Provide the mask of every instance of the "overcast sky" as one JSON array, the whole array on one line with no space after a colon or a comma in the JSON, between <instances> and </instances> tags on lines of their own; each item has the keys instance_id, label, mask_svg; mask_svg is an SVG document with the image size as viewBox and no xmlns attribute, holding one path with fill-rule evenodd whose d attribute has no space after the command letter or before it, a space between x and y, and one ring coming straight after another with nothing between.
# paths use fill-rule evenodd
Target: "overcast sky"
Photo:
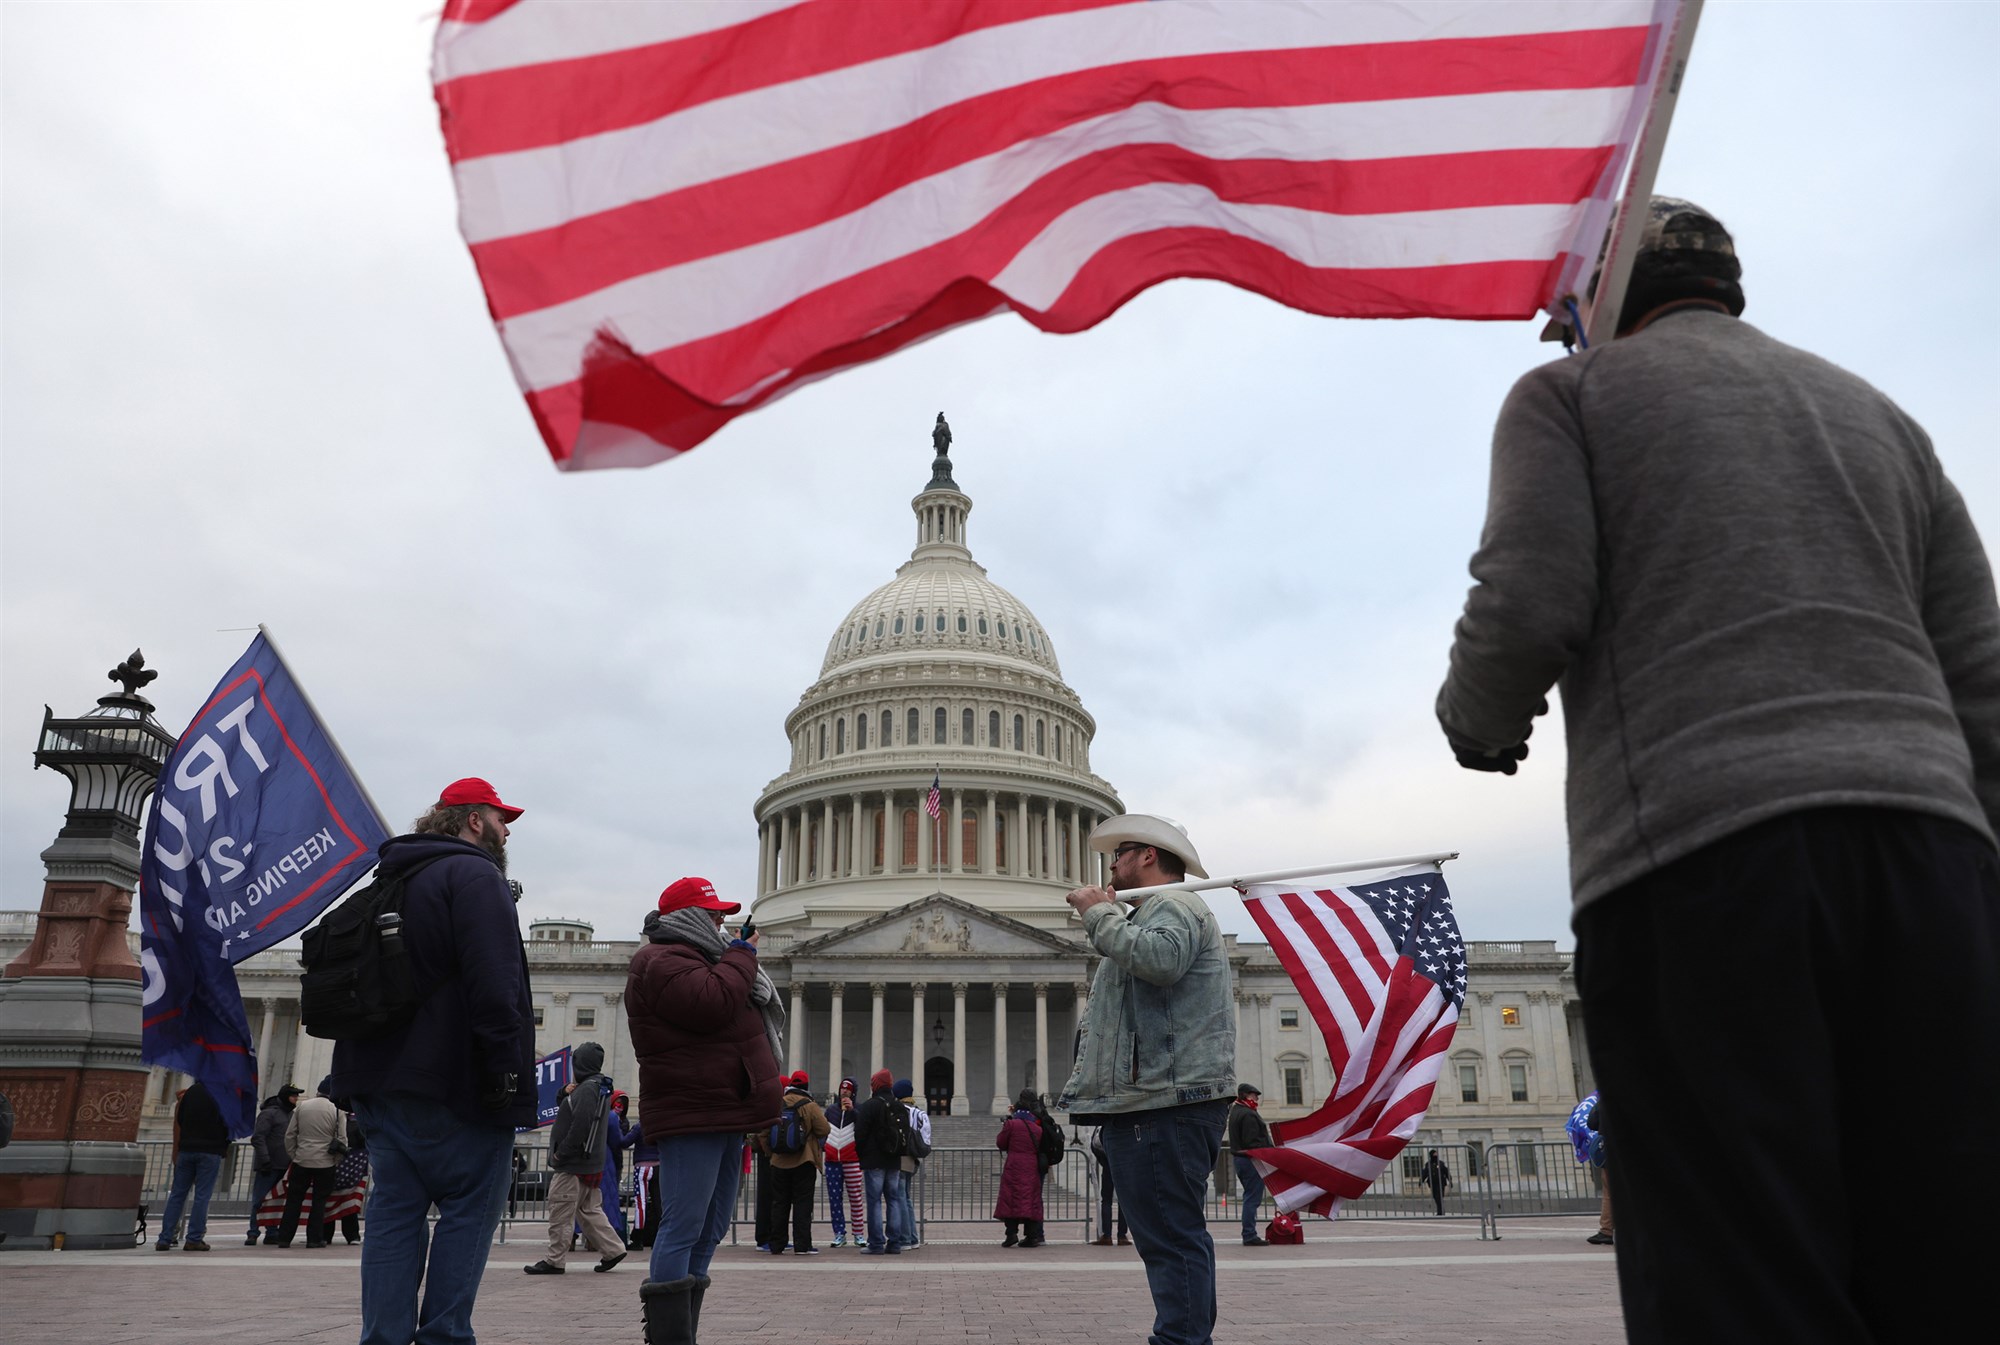
<instances>
[{"instance_id":1,"label":"overcast sky","mask_svg":"<svg viewBox=\"0 0 2000 1345\"><path fill-rule=\"evenodd\" d=\"M1569 948L1559 709L1537 729L1534 755L1512 780L1457 769L1430 712L1483 514L1487 435L1507 386L1560 348L1536 343L1539 324L1332 321L1212 284L1179 281L1148 292L1091 333L1058 338L1000 317L818 384L736 422L689 456L638 472L557 473L512 383L462 241L428 80L430 5L1 5L0 276L0 909L34 908L68 788L29 764L43 704L80 714L135 644L161 675L148 692L177 732L264 621L397 829L455 776L483 774L526 811L509 848L527 914L587 917L604 937L631 937L662 886L688 872L747 898L756 872L753 800L788 760L783 724L847 609L908 557L936 412L948 413L975 556L1052 631L1065 676L1098 721L1093 762L1132 808L1180 817L1216 874L1445 848L1463 932L1474 940L1552 939ZM1980 307L1998 293L2000 7L1987 4L1711 4L1704 15L1659 185L1713 209L1737 235L1752 323L1863 374L1925 424L1987 537L2000 536L2000 325ZM1226 926L1251 929L1231 898Z\"/></svg>"}]
</instances>

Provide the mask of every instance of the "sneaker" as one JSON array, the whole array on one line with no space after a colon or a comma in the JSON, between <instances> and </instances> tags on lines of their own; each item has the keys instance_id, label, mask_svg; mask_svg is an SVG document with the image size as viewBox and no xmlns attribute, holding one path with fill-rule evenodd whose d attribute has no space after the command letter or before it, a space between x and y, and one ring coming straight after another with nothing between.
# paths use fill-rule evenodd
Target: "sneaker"
<instances>
[{"instance_id":1,"label":"sneaker","mask_svg":"<svg viewBox=\"0 0 2000 1345\"><path fill-rule=\"evenodd\" d=\"M831 1243L832 1247L838 1249L848 1246L848 1238L843 1234L834 1237Z\"/></svg>"},{"instance_id":2,"label":"sneaker","mask_svg":"<svg viewBox=\"0 0 2000 1345\"><path fill-rule=\"evenodd\" d=\"M885 1254L890 1255L900 1255L903 1249L897 1245L890 1245L885 1248Z\"/></svg>"},{"instance_id":3,"label":"sneaker","mask_svg":"<svg viewBox=\"0 0 2000 1345\"><path fill-rule=\"evenodd\" d=\"M884 1255L888 1253L886 1248L878 1248L864 1245L861 1249L861 1254L866 1255Z\"/></svg>"},{"instance_id":4,"label":"sneaker","mask_svg":"<svg viewBox=\"0 0 2000 1345\"><path fill-rule=\"evenodd\" d=\"M1587 1243L1595 1245L1614 1245L1614 1234L1599 1231L1586 1239Z\"/></svg>"},{"instance_id":5,"label":"sneaker","mask_svg":"<svg viewBox=\"0 0 2000 1345\"><path fill-rule=\"evenodd\" d=\"M254 1246L259 1244L259 1236L254 1232L247 1235L244 1246Z\"/></svg>"},{"instance_id":6,"label":"sneaker","mask_svg":"<svg viewBox=\"0 0 2000 1345\"><path fill-rule=\"evenodd\" d=\"M608 1272L616 1266L626 1258L626 1253L621 1252L603 1257L597 1265L593 1267L594 1271L599 1273Z\"/></svg>"},{"instance_id":7,"label":"sneaker","mask_svg":"<svg viewBox=\"0 0 2000 1345\"><path fill-rule=\"evenodd\" d=\"M758 1251L768 1252L772 1250L769 1243L761 1242L755 1245Z\"/></svg>"},{"instance_id":8,"label":"sneaker","mask_svg":"<svg viewBox=\"0 0 2000 1345\"><path fill-rule=\"evenodd\" d=\"M184 1250L188 1252L206 1252L211 1250L210 1246L204 1241L196 1239L191 1239L184 1245Z\"/></svg>"},{"instance_id":9,"label":"sneaker","mask_svg":"<svg viewBox=\"0 0 2000 1345\"><path fill-rule=\"evenodd\" d=\"M155 1250L162 1252L171 1250L173 1245L172 1243L162 1241L155 1243Z\"/></svg>"},{"instance_id":10,"label":"sneaker","mask_svg":"<svg viewBox=\"0 0 2000 1345\"><path fill-rule=\"evenodd\" d=\"M1113 1236L1107 1233L1092 1240L1091 1245L1108 1247L1113 1245Z\"/></svg>"},{"instance_id":11,"label":"sneaker","mask_svg":"<svg viewBox=\"0 0 2000 1345\"><path fill-rule=\"evenodd\" d=\"M796 1251L795 1255L806 1256L815 1256L820 1254L820 1249L813 1247L807 1247Z\"/></svg>"},{"instance_id":12,"label":"sneaker","mask_svg":"<svg viewBox=\"0 0 2000 1345\"><path fill-rule=\"evenodd\" d=\"M1243 1245L1248 1246L1263 1246L1268 1245L1268 1240L1262 1236L1254 1235L1243 1240Z\"/></svg>"},{"instance_id":13,"label":"sneaker","mask_svg":"<svg viewBox=\"0 0 2000 1345\"><path fill-rule=\"evenodd\" d=\"M566 1273L566 1267L548 1261L545 1259L523 1267L524 1273L535 1275L557 1275Z\"/></svg>"}]
</instances>

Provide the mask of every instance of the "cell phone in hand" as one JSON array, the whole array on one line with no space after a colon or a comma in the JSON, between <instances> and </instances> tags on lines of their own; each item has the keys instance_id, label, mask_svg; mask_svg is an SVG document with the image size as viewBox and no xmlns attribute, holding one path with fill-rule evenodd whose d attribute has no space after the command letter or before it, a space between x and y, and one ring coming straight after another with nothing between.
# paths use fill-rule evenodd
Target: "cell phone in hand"
<instances>
[{"instance_id":1,"label":"cell phone in hand","mask_svg":"<svg viewBox=\"0 0 2000 1345\"><path fill-rule=\"evenodd\" d=\"M741 930L739 937L746 940L750 939L755 934L755 927L754 918L746 918Z\"/></svg>"}]
</instances>

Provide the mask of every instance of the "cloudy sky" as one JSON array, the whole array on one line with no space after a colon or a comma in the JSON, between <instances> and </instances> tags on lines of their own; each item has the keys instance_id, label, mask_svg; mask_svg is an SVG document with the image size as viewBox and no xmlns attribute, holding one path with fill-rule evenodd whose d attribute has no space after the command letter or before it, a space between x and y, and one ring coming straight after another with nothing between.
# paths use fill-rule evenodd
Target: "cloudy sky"
<instances>
[{"instance_id":1,"label":"cloudy sky","mask_svg":"<svg viewBox=\"0 0 2000 1345\"><path fill-rule=\"evenodd\" d=\"M998 318L811 387L735 423L690 456L639 472L557 474L520 404L460 237L426 72L435 10L417 2L302 6L36 4L0 5L0 293L5 299L0 407L0 910L34 907L67 785L29 766L43 703L77 714L110 688L103 673L137 645L161 674L150 693L175 731L265 622L396 827L459 774L484 774L527 810L510 849L529 915L579 915L624 938L666 881L692 871L745 895L755 879L754 797L787 762L782 725L845 611L907 557L935 413L949 414L976 556L1053 632L1066 677L1099 721L1093 761L1133 808L1181 817L1219 874L1438 848L1465 854L1449 871L1467 937L1569 945L1559 710L1543 723L1524 773L1509 780L1456 769L1430 714L1484 507L1486 439L1500 398L1520 372L1557 354L1530 324L1359 323L1312 318L1212 283L1163 285L1087 334L1059 338ZM2000 325L1976 305L1999 292L1998 7L1983 3L1711 4L1702 23L1659 183L1724 217L1745 259L1749 321L1864 374L1924 423L1987 536L2000 536Z\"/></svg>"}]
</instances>

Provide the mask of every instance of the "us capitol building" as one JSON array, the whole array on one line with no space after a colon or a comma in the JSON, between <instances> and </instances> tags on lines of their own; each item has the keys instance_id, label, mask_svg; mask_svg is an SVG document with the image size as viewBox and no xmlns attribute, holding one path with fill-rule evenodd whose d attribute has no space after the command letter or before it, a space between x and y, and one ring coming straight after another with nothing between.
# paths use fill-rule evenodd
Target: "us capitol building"
<instances>
[{"instance_id":1,"label":"us capitol building","mask_svg":"<svg viewBox=\"0 0 2000 1345\"><path fill-rule=\"evenodd\" d=\"M856 603L833 629L817 676L784 720L788 764L755 801L758 853L755 915L762 962L789 1003L789 1068L805 1067L821 1097L844 1075L863 1080L879 1065L911 1079L936 1113L997 1117L1022 1086L1054 1094L1064 1083L1097 959L1064 895L1078 885L1105 881L1103 861L1084 846L1095 823L1125 810L1116 789L1090 766L1096 722L1064 679L1051 633L974 559L967 528L974 501L954 480L949 430L939 416L929 483L912 499L916 545L892 578ZM1424 1129L1410 1145L1554 1140L1589 1078L1569 957L1550 941L1467 943L1469 988L1462 1017ZM620 1001L635 940L600 940L587 922L534 919L527 945L540 1054L590 1038L606 1045L608 1074L636 1095L637 1071ZM1328 1053L1303 1002L1267 945L1225 937L1236 984L1239 1079L1260 1085L1267 1118L1303 1115L1328 1095L1333 1079ZM280 946L236 966L268 1094L289 1079L310 1091L330 1067L331 1046L298 1030L296 950ZM173 1093L185 1081L154 1068L146 1093L142 1139L171 1137ZM0 965L28 944L35 916L0 911ZM937 815L926 805L937 781Z\"/></svg>"}]
</instances>

